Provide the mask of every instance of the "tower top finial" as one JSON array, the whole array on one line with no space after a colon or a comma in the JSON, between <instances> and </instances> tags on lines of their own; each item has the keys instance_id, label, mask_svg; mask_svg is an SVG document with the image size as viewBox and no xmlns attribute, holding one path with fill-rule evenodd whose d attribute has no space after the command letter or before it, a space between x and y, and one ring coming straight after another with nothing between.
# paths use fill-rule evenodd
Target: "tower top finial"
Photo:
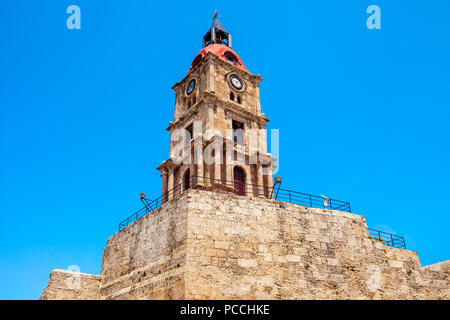
<instances>
[{"instance_id":1,"label":"tower top finial","mask_svg":"<svg viewBox=\"0 0 450 320\"><path fill-rule=\"evenodd\" d=\"M205 47L211 44L220 44L225 45L229 47L231 47L231 36L221 24L217 18L218 13L216 9L213 18L213 23L210 29L207 33L203 38L203 47Z\"/></svg>"}]
</instances>

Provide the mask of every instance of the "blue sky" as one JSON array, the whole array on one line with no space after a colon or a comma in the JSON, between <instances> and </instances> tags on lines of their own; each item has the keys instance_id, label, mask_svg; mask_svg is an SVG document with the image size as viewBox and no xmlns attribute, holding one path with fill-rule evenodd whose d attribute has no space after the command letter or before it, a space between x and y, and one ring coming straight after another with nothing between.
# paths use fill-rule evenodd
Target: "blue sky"
<instances>
[{"instance_id":1,"label":"blue sky","mask_svg":"<svg viewBox=\"0 0 450 320\"><path fill-rule=\"evenodd\" d=\"M173 120L174 94L170 87L184 77L192 60L199 50L215 9L219 10L219 20L233 36L233 47L251 72L262 75L261 104L263 111L271 121L269 127L280 130L280 171L284 188L350 201L354 212L365 216L369 226L405 235L407 247L418 252L422 266L450 258L450 242L447 235L450 224L450 127L450 29L448 25L450 1L299 1L285 2L243 1L235 3L220 1L171 2L86 0L56 1L3 0L0 4L0 222L0 299L37 299L46 285L52 269L78 265L82 272L98 274L101 268L102 250L122 219L140 207L138 196L143 190L150 198L159 196L161 179L155 167L168 158L169 135L165 128ZM72 4L81 6L82 30L67 30L65 9ZM381 7L382 30L368 30L366 9L371 3Z\"/></svg>"}]
</instances>

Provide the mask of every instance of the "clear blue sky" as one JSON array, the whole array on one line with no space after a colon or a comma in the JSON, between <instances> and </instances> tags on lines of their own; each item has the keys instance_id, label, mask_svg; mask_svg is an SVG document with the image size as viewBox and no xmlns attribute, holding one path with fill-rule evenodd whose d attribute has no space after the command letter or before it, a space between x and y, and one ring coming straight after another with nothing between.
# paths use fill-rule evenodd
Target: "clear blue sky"
<instances>
[{"instance_id":1,"label":"clear blue sky","mask_svg":"<svg viewBox=\"0 0 450 320\"><path fill-rule=\"evenodd\" d=\"M365 216L370 227L382 229L405 236L408 248L417 251L422 265L450 259L449 229L450 225L450 29L449 24L450 2L446 0L426 1L261 1L172 1L2 0L0 4L0 216L0 299L37 299L46 285L52 269L78 265L82 272L98 274L101 268L102 250L122 219L141 207L137 195L144 190L151 198L159 196L161 179L155 168L169 156L167 124L173 120L174 100L172 85L183 78L192 60L200 49L215 9L219 9L219 20L233 36L233 47L251 72L262 75L261 107L271 121L269 128L280 129L280 172L285 188L313 194L321 194L351 202L354 212ZM82 30L66 29L66 8L71 4L80 5L82 12ZM372 4L380 5L382 15L382 30L368 30L366 8Z\"/></svg>"}]
</instances>

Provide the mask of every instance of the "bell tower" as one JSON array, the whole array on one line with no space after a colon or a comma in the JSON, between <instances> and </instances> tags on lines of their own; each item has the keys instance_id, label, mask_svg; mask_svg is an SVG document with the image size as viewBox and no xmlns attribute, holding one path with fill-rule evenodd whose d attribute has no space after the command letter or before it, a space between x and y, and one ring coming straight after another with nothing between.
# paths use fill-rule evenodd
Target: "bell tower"
<instances>
[{"instance_id":1,"label":"bell tower","mask_svg":"<svg viewBox=\"0 0 450 320\"><path fill-rule=\"evenodd\" d=\"M274 159L267 152L266 125L269 120L261 113L259 85L262 80L261 75L254 75L248 71L238 54L233 50L231 36L217 19L217 13L213 19L213 24L203 38L203 47L193 60L185 77L173 86L175 93L175 104L174 121L170 123L167 129L170 133L170 157L157 168L161 172L162 182L162 202L188 188L199 188L248 196L257 196L270 197L273 185L272 176Z\"/></svg>"}]
</instances>

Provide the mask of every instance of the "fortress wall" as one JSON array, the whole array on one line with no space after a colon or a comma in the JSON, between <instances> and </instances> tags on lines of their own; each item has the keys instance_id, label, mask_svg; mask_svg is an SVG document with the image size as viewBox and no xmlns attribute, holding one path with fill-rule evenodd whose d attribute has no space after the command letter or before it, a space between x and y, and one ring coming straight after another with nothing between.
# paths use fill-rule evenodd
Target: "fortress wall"
<instances>
[{"instance_id":1,"label":"fortress wall","mask_svg":"<svg viewBox=\"0 0 450 320\"><path fill-rule=\"evenodd\" d=\"M44 290L40 298L42 300L94 300L98 298L98 290L100 283L100 277L101 276L56 269L50 272L50 279L48 285Z\"/></svg>"},{"instance_id":2,"label":"fortress wall","mask_svg":"<svg viewBox=\"0 0 450 320\"><path fill-rule=\"evenodd\" d=\"M415 272L414 273L418 283L420 284L420 297L426 297L430 296L443 299L450 300L450 260L449 260L422 267L419 273Z\"/></svg>"},{"instance_id":3,"label":"fortress wall","mask_svg":"<svg viewBox=\"0 0 450 320\"><path fill-rule=\"evenodd\" d=\"M77 273L60 270L52 271L48 287L44 291L40 299L266 299L450 299L450 260L421 268L416 252L388 247L378 242L371 240L364 217L354 214L306 207L260 198L252 198L190 189L178 198L171 201L110 237L104 250L101 276L80 274L81 286L77 289L68 289L67 278Z\"/></svg>"},{"instance_id":4,"label":"fortress wall","mask_svg":"<svg viewBox=\"0 0 450 320\"><path fill-rule=\"evenodd\" d=\"M123 229L109 238L103 253L100 294L101 299L184 299L184 281L183 268L185 263L186 245L187 216L185 195L175 201L171 201Z\"/></svg>"},{"instance_id":5,"label":"fortress wall","mask_svg":"<svg viewBox=\"0 0 450 320\"><path fill-rule=\"evenodd\" d=\"M311 208L259 198L251 198L192 190L188 208L188 242L185 285L187 299L431 299L450 299L450 261L422 268L414 251L388 247L371 240L364 217L349 213Z\"/></svg>"}]
</instances>

